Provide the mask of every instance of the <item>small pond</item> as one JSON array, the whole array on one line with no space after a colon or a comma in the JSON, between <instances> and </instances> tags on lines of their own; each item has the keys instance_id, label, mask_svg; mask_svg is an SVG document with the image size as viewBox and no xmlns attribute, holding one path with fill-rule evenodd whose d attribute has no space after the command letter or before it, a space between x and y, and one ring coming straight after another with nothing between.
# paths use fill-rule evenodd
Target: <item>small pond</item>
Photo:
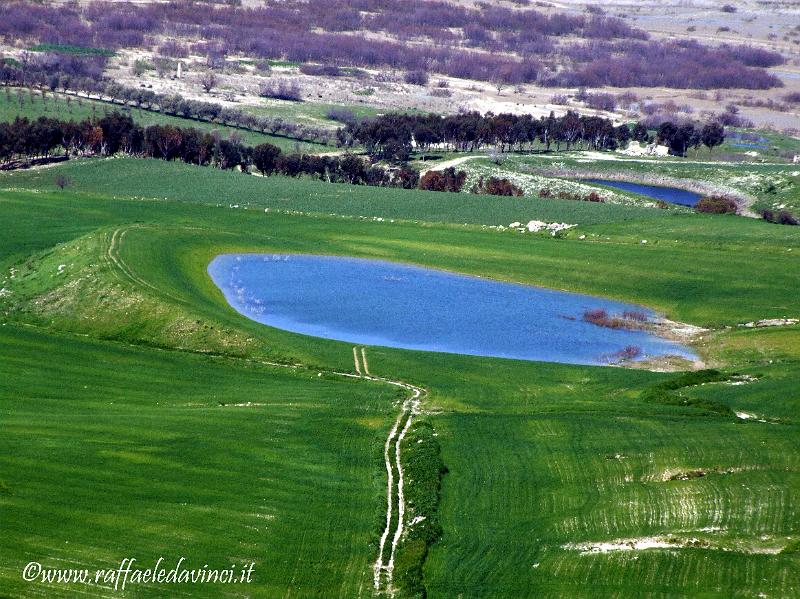
<instances>
[{"instance_id":1,"label":"small pond","mask_svg":"<svg viewBox=\"0 0 800 599\"><path fill-rule=\"evenodd\" d=\"M675 204L692 207L698 202L702 195L697 193L682 189L670 187L655 186L629 182L598 179L585 179L581 182L598 184L615 188Z\"/></svg>"},{"instance_id":2,"label":"small pond","mask_svg":"<svg viewBox=\"0 0 800 599\"><path fill-rule=\"evenodd\" d=\"M233 308L250 319L286 331L358 344L462 354L578 364L609 364L636 353L629 348L638 348L636 359L667 355L696 359L693 353L681 345L640 330L609 329L582 321L585 310L603 309L615 315L627 310L638 310L653 316L652 312L637 306L595 297L497 281L397 263L345 257L304 255L227 254L215 257L207 271Z\"/></svg>"}]
</instances>

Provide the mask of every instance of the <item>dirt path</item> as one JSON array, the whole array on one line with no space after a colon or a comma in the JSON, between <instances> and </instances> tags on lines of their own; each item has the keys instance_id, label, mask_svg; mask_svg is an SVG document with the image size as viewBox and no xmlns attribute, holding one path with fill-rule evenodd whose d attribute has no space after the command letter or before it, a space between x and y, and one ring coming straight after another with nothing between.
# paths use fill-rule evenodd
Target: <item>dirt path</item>
<instances>
[{"instance_id":1,"label":"dirt path","mask_svg":"<svg viewBox=\"0 0 800 599\"><path fill-rule=\"evenodd\" d=\"M397 548L402 537L405 524L405 482L401 456L402 443L411 425L414 415L418 414L424 390L406 383L373 377L364 377L373 380L380 380L411 391L411 396L404 401L400 412L387 438L384 448L384 458L387 475L387 507L386 524L380 540L377 559L374 565L374 586L376 591L392 592L393 571ZM387 544L396 512L396 523L390 544L387 551ZM388 559L385 558L388 550Z\"/></svg>"},{"instance_id":2,"label":"dirt path","mask_svg":"<svg viewBox=\"0 0 800 599\"><path fill-rule=\"evenodd\" d=\"M470 155L456 158L439 163L429 168L420 170L420 175L423 175L429 171L440 171L450 167L455 167L468 161L479 158L484 158L484 155Z\"/></svg>"}]
</instances>

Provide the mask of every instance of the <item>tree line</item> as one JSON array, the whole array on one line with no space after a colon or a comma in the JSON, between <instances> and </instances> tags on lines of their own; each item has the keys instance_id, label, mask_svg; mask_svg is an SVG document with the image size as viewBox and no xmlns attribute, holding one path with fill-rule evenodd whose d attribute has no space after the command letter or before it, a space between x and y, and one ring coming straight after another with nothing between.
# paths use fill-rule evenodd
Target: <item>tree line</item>
<instances>
[{"instance_id":1,"label":"tree line","mask_svg":"<svg viewBox=\"0 0 800 599\"><path fill-rule=\"evenodd\" d=\"M392 113L351 123L337 132L338 144L343 147L363 146L371 159L405 162L414 151L425 152L432 150L461 151L476 151L488 147L497 148L500 152L563 149L613 150L627 145L631 140L648 143L652 141L668 146L672 155L685 156L688 150L703 145L711 149L724 143L725 129L718 123L702 124L663 122L654 134L642 123L615 125L611 119L597 116L580 115L573 111L559 117L552 113L546 117L535 118L531 115L463 113L443 116L434 114L418 115Z\"/></svg>"},{"instance_id":2,"label":"tree line","mask_svg":"<svg viewBox=\"0 0 800 599\"><path fill-rule=\"evenodd\" d=\"M74 95L83 92L88 99L93 93L100 100L183 118L226 125L246 130L314 143L327 144L334 140L334 132L328 129L297 124L278 117L260 116L238 109L225 107L217 103L187 99L177 94L160 94L148 89L129 87L94 76L72 72L52 72L47 64L31 63L26 66L2 63L0 67L0 85L22 87Z\"/></svg>"},{"instance_id":3,"label":"tree line","mask_svg":"<svg viewBox=\"0 0 800 599\"><path fill-rule=\"evenodd\" d=\"M415 188L419 181L419 173L407 167L384 168L370 164L361 157L349 153L341 156L320 156L293 153L285 154L273 144L262 144L254 147L245 145L235 136L225 139L216 134L189 127L166 125L139 126L129 115L114 112L97 119L87 119L77 122L44 117L33 120L18 118L11 122L0 123L0 163L6 164L16 159L31 159L51 157L57 155L80 156L121 154L167 160L179 160L186 163L228 169L241 169L244 173L252 168L264 175L280 174L292 177L306 175L326 181L353 184Z\"/></svg>"}]
</instances>

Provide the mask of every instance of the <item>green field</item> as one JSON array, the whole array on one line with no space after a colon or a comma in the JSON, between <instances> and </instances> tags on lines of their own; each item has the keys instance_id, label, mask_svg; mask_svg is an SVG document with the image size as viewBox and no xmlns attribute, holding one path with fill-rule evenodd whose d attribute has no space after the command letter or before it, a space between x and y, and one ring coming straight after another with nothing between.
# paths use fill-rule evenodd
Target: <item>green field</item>
<instances>
[{"instance_id":1,"label":"green field","mask_svg":"<svg viewBox=\"0 0 800 599\"><path fill-rule=\"evenodd\" d=\"M183 127L191 127L205 131L215 131L226 138L235 133L246 145L257 145L263 143L271 143L286 151L293 151L297 148L310 153L330 151L330 147L324 145L301 142L285 137L259 133L230 126L167 115L159 112L132 107L125 107L107 102L55 93L47 92L44 99L39 91L30 92L19 88L4 87L0 92L0 121L10 121L17 117L25 117L35 119L42 116L75 121L102 116L113 111L119 111L127 113L138 123L143 126L158 124L162 125L166 124Z\"/></svg>"},{"instance_id":2,"label":"green field","mask_svg":"<svg viewBox=\"0 0 800 599\"><path fill-rule=\"evenodd\" d=\"M288 121L320 127L338 128L342 124L329 118L328 114L332 109L346 110L352 113L356 118L367 118L390 112L388 110L360 104L344 105L309 102L295 102L279 100L264 100L262 105L257 106L249 105L243 107L247 112L263 116L280 117ZM413 113L418 111L413 110L403 111Z\"/></svg>"},{"instance_id":3,"label":"green field","mask_svg":"<svg viewBox=\"0 0 800 599\"><path fill-rule=\"evenodd\" d=\"M246 587L207 585L178 589L193 596L371 597L373 564L387 498L381 450L403 395L386 384L325 374L354 371L351 345L279 331L247 320L229 308L205 270L217 253L250 251L336 254L386 259L639 302L683 322L711 328L694 346L707 364L722 370L715 382L677 384L666 394L658 390L682 374L490 359L368 347L371 372L428 389L414 432L423 443L406 443L403 459L425 469L424 455L436 444L447 469L437 509L443 537L424 551L408 542L399 549L403 564L424 561L422 581L429 597L790 596L800 595L800 511L800 381L800 326L752 329L736 325L762 318L800 317L800 230L751 219L587 202L426 193L251 176L152 160L113 159L75 161L47 169L0 174L0 215L6 226L0 240L0 406L3 421L0 514L2 523L0 587L13 596L46 593L20 578L28 560L101 567L131 556L145 563L160 555L213 564L256 562L254 584ZM577 223L563 238L484 228L529 219ZM131 596L163 596L169 588L140 586ZM74 596L75 588L51 585L47 596ZM63 192L52 183L59 172L73 180ZM263 362L303 365L289 370Z\"/></svg>"},{"instance_id":4,"label":"green field","mask_svg":"<svg viewBox=\"0 0 800 599\"><path fill-rule=\"evenodd\" d=\"M515 220L526 222L534 218L583 224L658 219L668 215L669 211L645 209L634 205L601 206L595 203L557 200L543 200L531 197L512 198L414 191L410 194L398 189L338 184L327 184L300 178L245 176L237 173L201 168L186 164L115 157L114 161L76 160L54 169L16 173L12 176L0 173L0 182L9 176L9 185L31 189L56 191L55 173L65 173L73 183L67 191L124 199L171 199L180 201L224 206L239 205L240 209L298 211L325 214L484 225L507 225Z\"/></svg>"}]
</instances>

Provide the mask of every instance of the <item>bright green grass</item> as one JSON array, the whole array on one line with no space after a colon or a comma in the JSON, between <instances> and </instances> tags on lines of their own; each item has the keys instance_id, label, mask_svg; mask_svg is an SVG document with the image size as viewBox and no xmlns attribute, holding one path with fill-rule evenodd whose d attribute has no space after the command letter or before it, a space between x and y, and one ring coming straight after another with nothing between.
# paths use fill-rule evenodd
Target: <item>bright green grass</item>
<instances>
[{"instance_id":1,"label":"bright green grass","mask_svg":"<svg viewBox=\"0 0 800 599\"><path fill-rule=\"evenodd\" d=\"M532 219L584 224L664 218L669 212L632 206L602 206L594 203L532 198L511 198L414 191L324 183L302 178L244 176L236 173L161 161L123 158L111 160L88 160L74 161L52 169L0 176L0 184L7 179L7 185L32 189L55 189L54 178L56 173L65 173L74 181L71 190L121 198L129 197L161 199L166 198L225 206L236 204L249 209L299 210L309 212L414 220L492 225L507 225L514 221L527 222Z\"/></svg>"},{"instance_id":2,"label":"bright green grass","mask_svg":"<svg viewBox=\"0 0 800 599\"><path fill-rule=\"evenodd\" d=\"M270 99L264 101L263 105L255 106L249 105L242 108L248 112L263 116L280 117L293 122L305 123L315 126L323 126L337 129L342 124L327 117L331 109L343 109L352 112L355 117L360 118L373 117L387 112L387 110L367 105L357 104L340 105L336 104L308 102L294 102ZM410 114L418 111L409 110Z\"/></svg>"},{"instance_id":3,"label":"bright green grass","mask_svg":"<svg viewBox=\"0 0 800 599\"><path fill-rule=\"evenodd\" d=\"M38 44L29 48L30 51L39 52L52 52L65 54L84 55L93 55L110 57L115 55L115 51L110 49L63 44Z\"/></svg>"},{"instance_id":4,"label":"bright green grass","mask_svg":"<svg viewBox=\"0 0 800 599\"><path fill-rule=\"evenodd\" d=\"M47 93L44 101L39 91L30 94L27 90L6 87L0 90L0 121L11 121L18 116L34 119L42 116L61 119L79 121L87 118L100 117L114 111L126 112L140 125L166 124L183 127L191 127L205 131L217 131L223 136L238 135L246 145L257 145L263 143L271 143L286 151L293 151L299 146L302 151L311 153L329 151L329 146L296 141L284 137L258 133L229 126L183 118L137 108L130 108L105 102L60 94Z\"/></svg>"},{"instance_id":5,"label":"bright green grass","mask_svg":"<svg viewBox=\"0 0 800 599\"><path fill-rule=\"evenodd\" d=\"M737 596L796 594L800 561L796 557L751 553L754 549L773 550L787 545L797 533L800 522L793 507L800 492L796 415L789 417L788 424L741 423L738 419L702 416L691 409L639 403L637 394L655 375L614 370L438 358L424 362L437 378L431 405L443 411L433 419L448 469L441 506L444 537L433 549L425 572L431 597ZM710 385L701 389L704 396L764 415L785 415L800 408L795 362L758 370L764 378L748 386ZM697 537L706 547L585 555L564 545L670 535L682 543ZM697 469L708 472L704 477L683 481L663 481L673 474ZM373 352L372 364L399 366L396 356ZM422 367L421 362L403 362L409 374Z\"/></svg>"},{"instance_id":6,"label":"bright green grass","mask_svg":"<svg viewBox=\"0 0 800 599\"><path fill-rule=\"evenodd\" d=\"M8 595L26 595L33 587L20 579L23 566L30 560L54 567L116 568L123 557L134 557L142 567L151 567L161 555L170 568L183 556L187 567L227 568L255 561L254 582L244 590L220 585L140 587L128 591L143 598L169 595L216 596L313 596L318 589L329 589L333 595L354 597L371 584L370 563L385 501L379 470L381 449L396 390L379 385L344 379L329 380L312 373L184 353L160 351L55 335L11 325L0 327L0 409L4 432L0 440L0 505L3 533L0 543L0 585ZM47 590L47 596L71 596L86 589L53 584Z\"/></svg>"},{"instance_id":7,"label":"bright green grass","mask_svg":"<svg viewBox=\"0 0 800 599\"><path fill-rule=\"evenodd\" d=\"M717 149L710 151L703 146L698 153L690 152L693 157L709 158L713 159L718 153L735 154L745 154L754 151L758 153L758 158L772 159L789 156L800 151L800 139L772 131L755 129L726 128L727 135L725 142ZM754 134L766 140L765 142L753 142L737 139L732 136L738 134ZM742 143L758 143L767 147L761 148L740 147L736 145Z\"/></svg>"},{"instance_id":8,"label":"bright green grass","mask_svg":"<svg viewBox=\"0 0 800 599\"><path fill-rule=\"evenodd\" d=\"M495 217L482 203L502 199L338 186L315 182L266 179L152 161L112 160L66 164L75 185L65 193L52 191L53 169L2 176L0 214L11 226L0 240L0 286L12 292L0 301L0 321L33 323L51 330L85 334L91 339L60 338L30 363L92 369L96 380L73 389L70 376L35 374L1 388L12 397L36 397L46 417L37 424L27 410L10 402L9 414L20 428L43 427L92 446L92 439L108 440L102 414L132 413L152 424L127 428L119 439L153 449L148 454L171 460L212 460L212 467L229 467L220 481L248 476L237 456L251 457L264 431L244 421L226 446L215 421L185 417L181 405L208 396L210 385L238 399L240 390L265 393L237 361L91 341L95 338L260 359L272 358L352 371L351 346L279 331L247 320L230 309L205 272L209 258L222 251L311 252L382 258L637 301L694 324L734 325L758 318L799 315L797 267L800 230L736 217L715 217L603 205L591 207L595 218L563 239L488 230L456 224L394 223L326 216L295 216L262 211L280 198L284 208L342 213L393 209L406 218L461 222ZM616 369L557 365L369 348L370 371L427 386L431 395L425 403L447 466L439 512L445 535L432 549L424 573L430 597L655 596L795 596L800 566L798 554L761 554L788 546L800 532L799 423L800 328L775 330L723 329L707 337L698 349L727 370L758 375L758 381L738 386L716 383L678 391L683 396L716 402L778 424L707 415L700 409L643 402L644 390L675 375ZM218 529L213 541L201 535L182 544L217 555L241 554L239 542L297 561L308 541L296 528L275 539ZM322 438L336 438L351 427L354 406L373 406L371 439L386 433L389 421L384 387L363 384L329 412L340 416ZM296 596L353 596L340 590L369 564L369 547L346 568L338 558L325 579L296 569ZM229 493L215 482L198 482L188 491L196 496L200 523L235 510L252 481L239 479ZM122 489L122 504L158 505L161 487L141 486L152 463L103 480L102 493ZM672 535L676 548L585 555L564 545ZM22 461L13 445L1 478L24 478L35 455L52 455L52 435L26 436ZM123 542L104 534L95 542L82 525L69 524L68 535L52 535L41 542L60 549L65 539L115 559ZM132 535L144 555L163 553L160 539L180 536L182 529L149 512L156 532ZM40 477L35 495L22 501L22 509L37 510L65 487L56 466ZM290 485L299 451L275 479L287 515L308 496ZM64 396L77 416L90 410L100 422L83 431L67 411L54 427L50 408ZM150 382L135 372L158 372L168 402L155 417L146 395ZM188 448L154 435L162 420L168 429L199 431ZM369 492L373 502L383 481L379 450L373 446ZM339 467L333 457L313 469L313 481L337 481ZM376 540L375 509L360 516L372 527L348 546ZM87 361L49 359L59 351L75 352L91 345ZM307 389L318 381L312 377L286 383L270 377L276 388ZM317 439L291 440L305 425L281 420L290 443L318 443ZM13 338L0 355L14 357L21 332L11 323ZM24 536L16 531L5 542L16 560ZM124 271L105 258L112 238ZM662 480L695 469L706 475L688 480ZM324 404L325 391L309 391L305 401ZM124 532L129 522L111 518L105 525ZM533 201L531 219L550 208ZM552 203L563 212L582 202ZM187 381L184 360L199 374ZM88 468L89 490L100 484ZM322 506L311 515L321 519L329 512ZM336 460L351 454L334 447ZM683 547L694 537L699 547Z\"/></svg>"}]
</instances>

